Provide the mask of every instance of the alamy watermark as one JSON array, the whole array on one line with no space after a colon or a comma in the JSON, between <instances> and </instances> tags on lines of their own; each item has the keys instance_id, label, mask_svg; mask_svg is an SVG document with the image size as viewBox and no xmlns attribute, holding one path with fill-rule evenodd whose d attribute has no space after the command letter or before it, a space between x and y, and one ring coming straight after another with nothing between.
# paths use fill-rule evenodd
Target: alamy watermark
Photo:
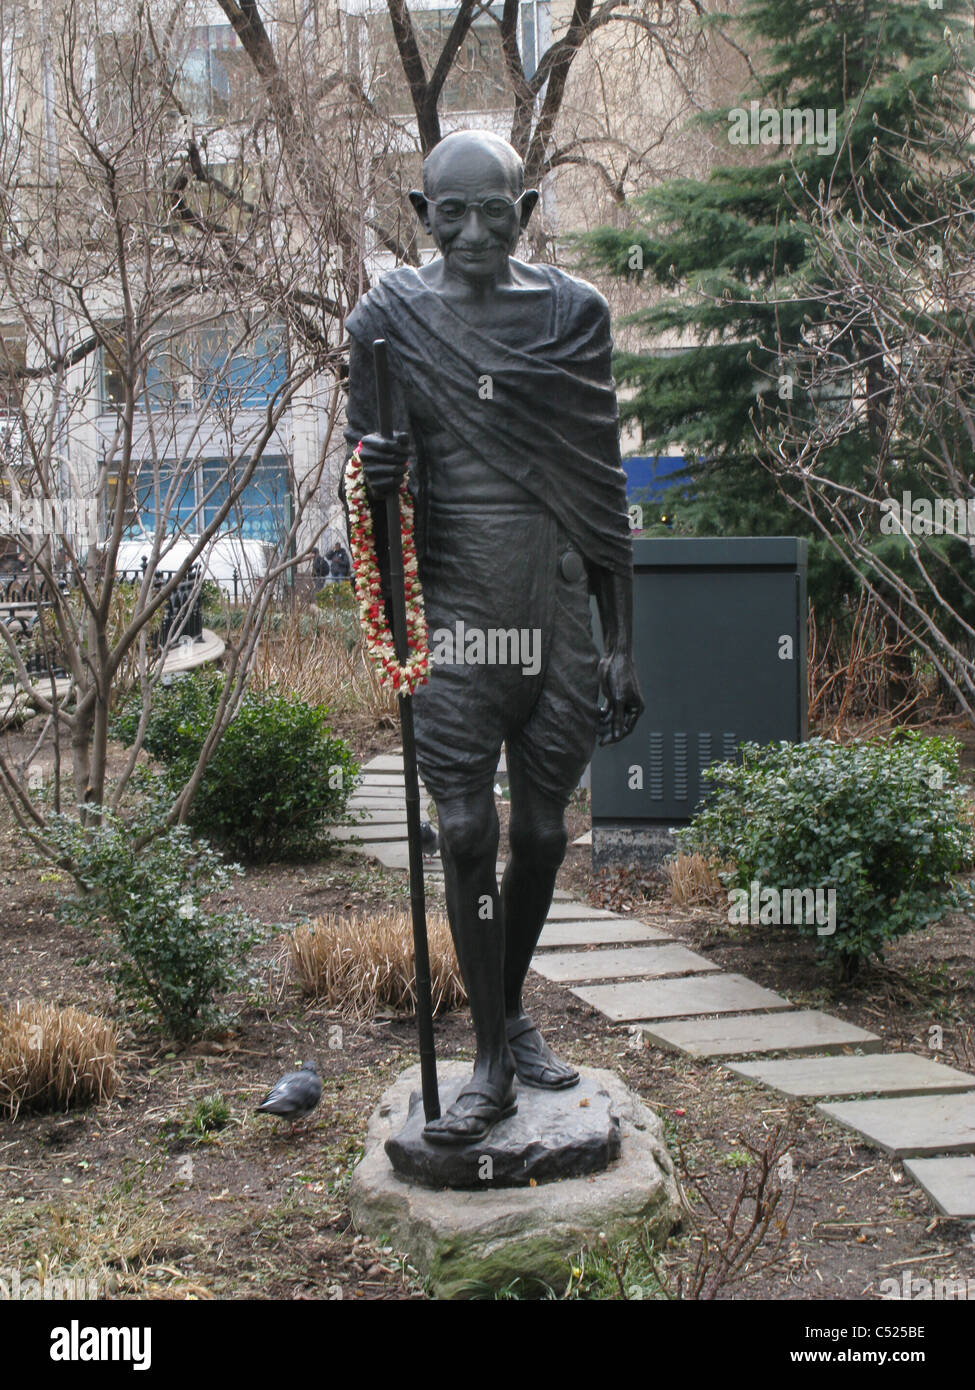
<instances>
[{"instance_id":1,"label":"alamy watermark","mask_svg":"<svg viewBox=\"0 0 975 1390\"><path fill-rule=\"evenodd\" d=\"M14 494L10 500L0 500L0 535L62 536L71 535L87 536L92 542L98 540L99 520L98 498L75 498L64 500L45 498L24 497Z\"/></svg>"},{"instance_id":2,"label":"alamy watermark","mask_svg":"<svg viewBox=\"0 0 975 1390\"><path fill-rule=\"evenodd\" d=\"M99 1282L94 1276L72 1273L53 1275L45 1273L39 1275L25 1275L20 1269L0 1267L0 1301L54 1301L95 1300L101 1297Z\"/></svg>"},{"instance_id":3,"label":"alamy watermark","mask_svg":"<svg viewBox=\"0 0 975 1390\"><path fill-rule=\"evenodd\" d=\"M914 1277L910 1268L902 1272L899 1280L893 1277L881 1280L879 1286L880 1298L887 1300L949 1301L975 1301L975 1278L961 1278L938 1277L931 1279L924 1277Z\"/></svg>"},{"instance_id":4,"label":"alamy watermark","mask_svg":"<svg viewBox=\"0 0 975 1390\"><path fill-rule=\"evenodd\" d=\"M737 107L729 110L729 143L739 145L802 144L815 147L824 153L831 155L836 151L836 110L832 108L788 108L762 107L758 100L752 100L747 108Z\"/></svg>"},{"instance_id":5,"label":"alamy watermark","mask_svg":"<svg viewBox=\"0 0 975 1390\"><path fill-rule=\"evenodd\" d=\"M51 1335L50 1359L54 1361L87 1362L131 1362L133 1371L149 1370L151 1364L151 1327L82 1326L75 1318L68 1325L52 1328Z\"/></svg>"},{"instance_id":6,"label":"alamy watermark","mask_svg":"<svg viewBox=\"0 0 975 1390\"><path fill-rule=\"evenodd\" d=\"M537 675L541 669L542 651L541 630L536 628L481 628L467 625L459 619L452 628L438 628L432 632L430 639L430 659L434 664L457 665L508 665L521 666L523 675Z\"/></svg>"},{"instance_id":7,"label":"alamy watermark","mask_svg":"<svg viewBox=\"0 0 975 1390\"><path fill-rule=\"evenodd\" d=\"M905 490L900 499L886 497L880 504L881 513L880 532L885 535L909 534L914 535L948 534L975 538L975 498L917 498Z\"/></svg>"},{"instance_id":8,"label":"alamy watermark","mask_svg":"<svg viewBox=\"0 0 975 1390\"><path fill-rule=\"evenodd\" d=\"M833 935L836 930L836 889L811 889L763 887L757 880L752 880L748 889L740 888L729 890L728 923L735 925L797 925L816 926L818 936Z\"/></svg>"}]
</instances>

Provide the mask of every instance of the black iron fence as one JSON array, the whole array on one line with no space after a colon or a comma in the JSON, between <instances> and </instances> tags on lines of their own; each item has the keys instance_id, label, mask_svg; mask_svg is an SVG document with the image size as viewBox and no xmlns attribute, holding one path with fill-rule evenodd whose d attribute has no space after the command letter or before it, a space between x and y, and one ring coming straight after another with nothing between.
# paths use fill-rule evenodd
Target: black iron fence
<instances>
[{"instance_id":1,"label":"black iron fence","mask_svg":"<svg viewBox=\"0 0 975 1390\"><path fill-rule=\"evenodd\" d=\"M32 675L60 676L66 673L55 630L51 624L42 627L42 614L51 608L53 599L48 583L43 577L28 570L0 572L0 618L15 638L28 671ZM199 580L199 566L193 566L168 597L163 607L161 624L150 633L150 647L157 652L173 636L203 641L203 609ZM140 584L145 576L148 561L144 560L140 568L116 570L116 578L130 584ZM61 597L68 598L74 586L70 572L63 572L53 576ZM158 590L172 579L175 572L157 570L152 577L152 590Z\"/></svg>"}]
</instances>

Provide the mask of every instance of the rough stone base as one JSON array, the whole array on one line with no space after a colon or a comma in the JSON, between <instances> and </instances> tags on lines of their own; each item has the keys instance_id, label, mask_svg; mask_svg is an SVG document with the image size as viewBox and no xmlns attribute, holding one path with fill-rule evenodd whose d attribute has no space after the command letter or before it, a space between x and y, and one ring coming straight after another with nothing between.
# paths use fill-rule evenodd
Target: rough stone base
<instances>
[{"instance_id":1,"label":"rough stone base","mask_svg":"<svg viewBox=\"0 0 975 1390\"><path fill-rule=\"evenodd\" d=\"M386 1140L401 1131L407 1119L411 1094L419 1087L419 1066L406 1070L385 1094L370 1120L364 1155L353 1174L349 1196L355 1227L374 1240L385 1240L430 1281L431 1294L440 1299L480 1297L519 1279L524 1296L564 1289L569 1277L569 1262L584 1244L594 1244L603 1232L610 1243L629 1237L645 1225L654 1241L662 1242L678 1220L680 1207L672 1162L664 1144L661 1121L611 1071L581 1068L585 1083L608 1092L611 1109L620 1122L621 1156L600 1174L539 1183L536 1187L495 1188L482 1191L434 1190L405 1180L395 1173L385 1152ZM445 1082L458 1071L469 1074L469 1062L441 1066ZM573 1090L558 1093L567 1107L572 1105Z\"/></svg>"},{"instance_id":2,"label":"rough stone base","mask_svg":"<svg viewBox=\"0 0 975 1390\"><path fill-rule=\"evenodd\" d=\"M635 865L646 868L659 867L677 848L669 823L601 820L594 820L592 829L593 871L608 867Z\"/></svg>"},{"instance_id":3,"label":"rough stone base","mask_svg":"<svg viewBox=\"0 0 975 1390\"><path fill-rule=\"evenodd\" d=\"M435 1145L423 1137L424 1116L420 1091L411 1093L407 1124L387 1141L385 1148L393 1167L402 1178L437 1189L446 1187L482 1190L486 1187L509 1187L589 1175L604 1169L620 1155L620 1124L607 1091L589 1076L581 1076L578 1085L560 1092L518 1087L517 1111L497 1124L484 1139L458 1146ZM470 1065L453 1063L441 1069L439 1092L442 1113L446 1113L470 1078Z\"/></svg>"}]
</instances>

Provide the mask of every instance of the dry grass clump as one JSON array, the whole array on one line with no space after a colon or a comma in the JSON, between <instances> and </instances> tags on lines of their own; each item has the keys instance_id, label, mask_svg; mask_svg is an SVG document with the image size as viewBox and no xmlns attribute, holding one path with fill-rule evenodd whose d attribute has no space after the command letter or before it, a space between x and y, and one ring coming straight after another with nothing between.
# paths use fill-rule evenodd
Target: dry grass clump
<instances>
[{"instance_id":1,"label":"dry grass clump","mask_svg":"<svg viewBox=\"0 0 975 1390\"><path fill-rule=\"evenodd\" d=\"M334 614L331 622L324 621L316 610L296 610L287 616L278 633L265 635L256 654L251 683L256 690L276 685L312 704L324 704L332 712L343 714L364 714L374 721L393 724L398 716L397 697L391 689L380 685L376 670L366 657L364 644L354 614L348 615L343 625Z\"/></svg>"},{"instance_id":2,"label":"dry grass clump","mask_svg":"<svg viewBox=\"0 0 975 1390\"><path fill-rule=\"evenodd\" d=\"M40 1288L35 1297L102 1299L106 1298L209 1299L213 1293L170 1262L203 1237L192 1231L188 1213L175 1211L171 1200L147 1199L144 1192L116 1189L103 1194L80 1190L74 1197L43 1203L33 1203L0 1211L0 1244L9 1265L20 1269L22 1281L35 1279Z\"/></svg>"},{"instance_id":3,"label":"dry grass clump","mask_svg":"<svg viewBox=\"0 0 975 1390\"><path fill-rule=\"evenodd\" d=\"M682 853L667 861L664 867L671 903L682 907L699 905L718 906L726 901L727 892L718 875L717 867L713 861L696 852L689 855Z\"/></svg>"},{"instance_id":4,"label":"dry grass clump","mask_svg":"<svg viewBox=\"0 0 975 1390\"><path fill-rule=\"evenodd\" d=\"M18 1004L14 1010L0 1010L0 1113L14 1119L22 1107L37 1109L64 1109L70 1105L111 1098L120 1080L116 1064L117 1034L115 1024L72 1008L32 1001Z\"/></svg>"},{"instance_id":5,"label":"dry grass clump","mask_svg":"<svg viewBox=\"0 0 975 1390\"><path fill-rule=\"evenodd\" d=\"M416 1001L411 915L401 910L342 918L329 914L288 934L289 957L305 992L325 1000L348 1017L359 1020L370 1017L381 1007L415 1012ZM434 1013L446 1012L461 1005L466 999L447 920L442 914L429 914L427 922Z\"/></svg>"}]
</instances>

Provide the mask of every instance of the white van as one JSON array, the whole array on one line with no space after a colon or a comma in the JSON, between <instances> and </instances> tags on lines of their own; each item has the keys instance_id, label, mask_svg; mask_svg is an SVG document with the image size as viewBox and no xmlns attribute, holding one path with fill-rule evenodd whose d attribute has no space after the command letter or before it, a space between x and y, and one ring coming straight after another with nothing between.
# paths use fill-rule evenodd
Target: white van
<instances>
[{"instance_id":1,"label":"white van","mask_svg":"<svg viewBox=\"0 0 975 1390\"><path fill-rule=\"evenodd\" d=\"M216 582L227 597L243 600L248 598L254 586L266 572L274 553L274 547L264 541L222 533L213 539L199 557L205 577ZM123 540L119 547L116 569L120 571L138 571L151 556L154 539L153 533L144 532L140 538ZM199 537L171 535L162 540L156 569L164 572L178 569L198 542Z\"/></svg>"}]
</instances>

